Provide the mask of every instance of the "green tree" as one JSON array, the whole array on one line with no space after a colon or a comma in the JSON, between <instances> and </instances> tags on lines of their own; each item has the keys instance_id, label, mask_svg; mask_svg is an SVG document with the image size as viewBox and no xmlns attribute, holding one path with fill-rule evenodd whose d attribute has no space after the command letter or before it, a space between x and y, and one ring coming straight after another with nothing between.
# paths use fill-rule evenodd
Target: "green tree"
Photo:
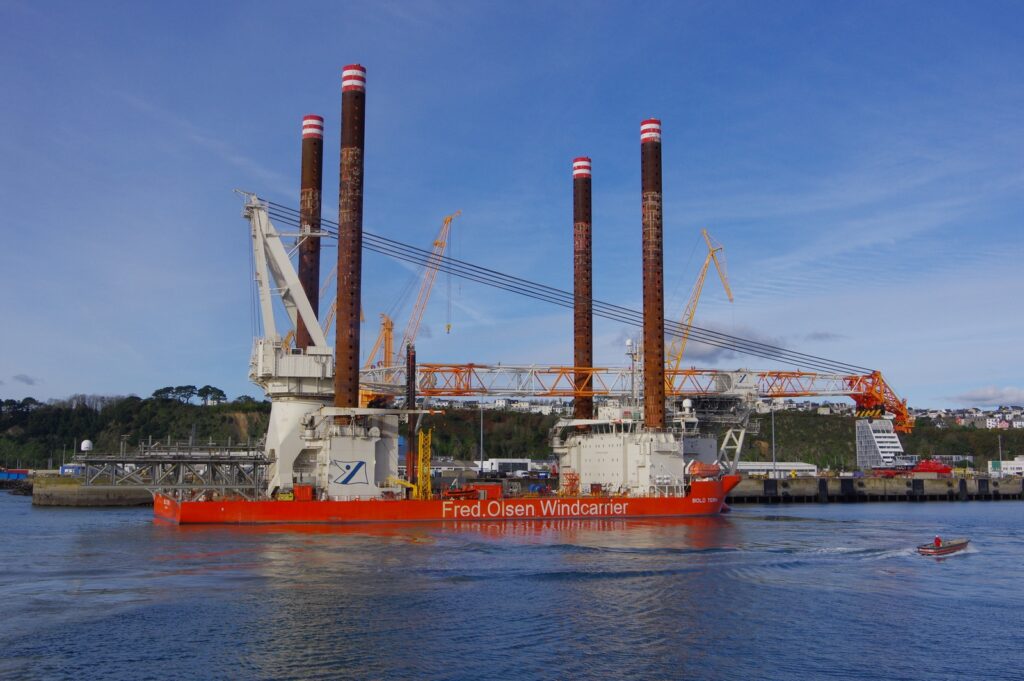
<instances>
[{"instance_id":1,"label":"green tree","mask_svg":"<svg viewBox=\"0 0 1024 681\"><path fill-rule=\"evenodd\" d=\"M167 386L157 390L153 392L152 397L155 399L176 399L175 387Z\"/></svg>"},{"instance_id":2,"label":"green tree","mask_svg":"<svg viewBox=\"0 0 1024 681\"><path fill-rule=\"evenodd\" d=\"M226 393L220 389L210 385L205 385L198 389L196 393L198 397L202 400L204 405L217 404L223 403L227 401Z\"/></svg>"},{"instance_id":3,"label":"green tree","mask_svg":"<svg viewBox=\"0 0 1024 681\"><path fill-rule=\"evenodd\" d=\"M197 395L198 391L195 385L185 385L181 386L177 386L173 389L173 393L176 398L183 403L186 404L190 403L193 398Z\"/></svg>"}]
</instances>

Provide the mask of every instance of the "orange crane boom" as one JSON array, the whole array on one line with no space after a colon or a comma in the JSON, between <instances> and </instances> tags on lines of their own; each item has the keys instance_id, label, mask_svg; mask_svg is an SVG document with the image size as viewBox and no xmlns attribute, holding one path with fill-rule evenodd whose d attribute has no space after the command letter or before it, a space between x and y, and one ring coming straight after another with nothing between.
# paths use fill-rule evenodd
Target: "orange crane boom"
<instances>
[{"instance_id":1,"label":"orange crane boom","mask_svg":"<svg viewBox=\"0 0 1024 681\"><path fill-rule=\"evenodd\" d=\"M578 367L555 365L507 365L418 363L417 368L417 393L429 397L534 396L566 398L631 395L633 377L630 367ZM793 398L815 396L839 396L851 398L859 409L880 410L893 417L894 429L898 432L911 433L914 421L904 399L899 398L877 371L865 374L834 374L800 371L736 371L690 368L666 372L666 394L671 397L726 395L737 381L745 382L761 398ZM361 381L395 393L406 381L404 366L390 366L363 373Z\"/></svg>"}]
</instances>

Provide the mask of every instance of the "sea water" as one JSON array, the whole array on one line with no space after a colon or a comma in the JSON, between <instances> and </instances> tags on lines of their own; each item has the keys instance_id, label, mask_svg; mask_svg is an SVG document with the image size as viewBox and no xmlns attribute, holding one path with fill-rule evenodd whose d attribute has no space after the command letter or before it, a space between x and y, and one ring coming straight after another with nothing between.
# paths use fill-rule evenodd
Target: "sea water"
<instances>
[{"instance_id":1,"label":"sea water","mask_svg":"<svg viewBox=\"0 0 1024 681\"><path fill-rule=\"evenodd\" d=\"M742 506L722 517L656 521L591 520L450 522L445 524L275 527L166 526L153 523L150 509L34 509L27 498L0 494L0 605L0 678L23 679L583 679L1024 679L1020 652L1024 619L1024 501ZM918 556L913 548L936 535L971 538L969 550L943 559Z\"/></svg>"}]
</instances>

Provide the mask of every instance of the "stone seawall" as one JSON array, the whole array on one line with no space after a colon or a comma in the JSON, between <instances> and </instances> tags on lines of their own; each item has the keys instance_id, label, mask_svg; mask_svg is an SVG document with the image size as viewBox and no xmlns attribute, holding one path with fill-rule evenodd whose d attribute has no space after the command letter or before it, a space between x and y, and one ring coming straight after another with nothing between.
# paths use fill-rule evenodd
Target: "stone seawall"
<instances>
[{"instance_id":1,"label":"stone seawall","mask_svg":"<svg viewBox=\"0 0 1024 681\"><path fill-rule=\"evenodd\" d=\"M146 506L152 504L152 495L148 490L136 487L65 485L37 485L33 488L32 503L36 506L86 507Z\"/></svg>"},{"instance_id":2,"label":"stone seawall","mask_svg":"<svg viewBox=\"0 0 1024 681\"><path fill-rule=\"evenodd\" d=\"M745 478L730 493L727 500L731 504L754 503L810 503L888 501L950 501L1023 499L1024 479L1015 476L1000 479L978 478L946 478L926 479L865 477L861 478L795 478L773 479Z\"/></svg>"}]
</instances>

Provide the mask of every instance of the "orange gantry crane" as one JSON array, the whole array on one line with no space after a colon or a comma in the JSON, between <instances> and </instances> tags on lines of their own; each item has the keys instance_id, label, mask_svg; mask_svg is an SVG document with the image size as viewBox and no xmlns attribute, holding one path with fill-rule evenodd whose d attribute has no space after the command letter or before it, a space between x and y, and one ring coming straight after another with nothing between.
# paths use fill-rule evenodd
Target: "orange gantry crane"
<instances>
[{"instance_id":1,"label":"orange gantry crane","mask_svg":"<svg viewBox=\"0 0 1024 681\"><path fill-rule=\"evenodd\" d=\"M764 398L792 398L816 396L849 397L860 410L877 410L891 416L896 432L911 432L914 423L906 401L898 397L878 371L862 374L837 374L801 371L767 371L721 370L689 368L669 371L666 376L668 397L693 397L749 394ZM510 365L419 363L417 367L417 394L435 397L532 396L565 398L631 395L634 382L641 380L630 368L580 367L549 365L514 366ZM405 383L405 366L388 366L364 372L361 379L368 388L378 392L395 394Z\"/></svg>"}]
</instances>

